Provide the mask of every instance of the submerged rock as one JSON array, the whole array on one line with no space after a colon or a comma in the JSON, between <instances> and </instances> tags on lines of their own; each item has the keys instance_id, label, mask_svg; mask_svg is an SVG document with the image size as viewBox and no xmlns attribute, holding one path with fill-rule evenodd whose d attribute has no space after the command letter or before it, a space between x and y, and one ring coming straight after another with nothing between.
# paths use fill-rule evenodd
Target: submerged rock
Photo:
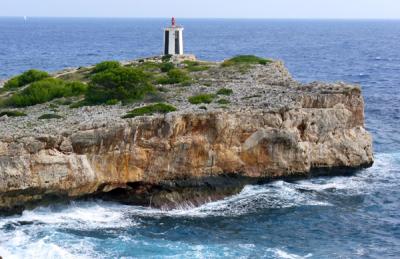
<instances>
[{"instance_id":1,"label":"submerged rock","mask_svg":"<svg viewBox=\"0 0 400 259\"><path fill-rule=\"evenodd\" d=\"M304 85L294 81L281 61L269 64L252 66L248 71L236 71L232 68L220 68L218 64L211 64L208 71L196 72L197 82L187 87L171 85L163 97L178 108L178 112L125 119L120 118L128 111L141 104L126 106L101 106L72 109L60 107L58 112L66 119L42 122L35 119L47 108L44 104L29 108L27 118L9 118L0 124L0 209L13 208L52 197L73 198L95 195L105 198L131 203L161 207L171 207L189 201L197 205L209 199L217 199L238 192L245 183L285 177L308 176L313 169L354 168L369 166L373 163L372 138L364 127L364 101L359 87L342 83L331 84L315 83ZM215 102L201 108L188 102L187 98L196 93L214 93L222 87L229 87L235 93L225 97L231 104L223 107ZM208 82L206 87L202 82Z\"/></svg>"}]
</instances>

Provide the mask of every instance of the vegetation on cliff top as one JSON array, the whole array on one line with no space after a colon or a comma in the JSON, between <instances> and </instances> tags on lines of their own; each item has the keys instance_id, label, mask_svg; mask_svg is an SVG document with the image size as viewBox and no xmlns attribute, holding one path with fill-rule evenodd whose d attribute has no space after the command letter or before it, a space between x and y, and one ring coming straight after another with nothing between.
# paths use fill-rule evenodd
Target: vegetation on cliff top
<instances>
[{"instance_id":1,"label":"vegetation on cliff top","mask_svg":"<svg viewBox=\"0 0 400 259\"><path fill-rule=\"evenodd\" d=\"M218 102L216 103L225 105L227 104L230 104L230 101L226 99L222 98L216 101Z\"/></svg>"},{"instance_id":2,"label":"vegetation on cliff top","mask_svg":"<svg viewBox=\"0 0 400 259\"><path fill-rule=\"evenodd\" d=\"M116 68L119 68L121 66L120 62L116 61L104 61L99 63L93 68L92 73L99 73L108 70Z\"/></svg>"},{"instance_id":3,"label":"vegetation on cliff top","mask_svg":"<svg viewBox=\"0 0 400 259\"><path fill-rule=\"evenodd\" d=\"M160 66L161 72L167 73L176 67L175 66L174 64L170 62L165 62L167 63L162 63Z\"/></svg>"},{"instance_id":4,"label":"vegetation on cliff top","mask_svg":"<svg viewBox=\"0 0 400 259\"><path fill-rule=\"evenodd\" d=\"M192 104L201 104L203 103L208 104L212 102L214 100L215 96L214 94L197 94L199 95L195 95L189 98L188 101Z\"/></svg>"},{"instance_id":5,"label":"vegetation on cliff top","mask_svg":"<svg viewBox=\"0 0 400 259\"><path fill-rule=\"evenodd\" d=\"M145 94L156 91L154 87L151 83L149 75L142 70L137 68L125 67L118 67L100 72L92 76L88 89L85 96L85 100L90 104L101 104L106 103L111 100L118 100L125 103L142 99Z\"/></svg>"},{"instance_id":6,"label":"vegetation on cliff top","mask_svg":"<svg viewBox=\"0 0 400 259\"><path fill-rule=\"evenodd\" d=\"M166 76L165 76L158 78L157 83L162 84L184 84L191 83L189 82L193 79L188 75L189 74L185 71L181 69L175 68L170 70L169 70Z\"/></svg>"},{"instance_id":7,"label":"vegetation on cliff top","mask_svg":"<svg viewBox=\"0 0 400 259\"><path fill-rule=\"evenodd\" d=\"M57 114L45 114L41 115L38 119L41 120L58 119L62 119L63 117Z\"/></svg>"},{"instance_id":8,"label":"vegetation on cliff top","mask_svg":"<svg viewBox=\"0 0 400 259\"><path fill-rule=\"evenodd\" d=\"M37 81L38 81L51 76L46 72L32 69L25 72L20 75L14 77L5 83L4 88L9 90L18 88Z\"/></svg>"},{"instance_id":9,"label":"vegetation on cliff top","mask_svg":"<svg viewBox=\"0 0 400 259\"><path fill-rule=\"evenodd\" d=\"M217 95L228 95L226 96L233 94L233 90L228 88L222 88L217 91Z\"/></svg>"},{"instance_id":10,"label":"vegetation on cliff top","mask_svg":"<svg viewBox=\"0 0 400 259\"><path fill-rule=\"evenodd\" d=\"M189 71L192 72L205 71L209 69L210 67L203 63L196 61L191 61L187 60L182 63L185 64L185 68Z\"/></svg>"},{"instance_id":11,"label":"vegetation on cliff top","mask_svg":"<svg viewBox=\"0 0 400 259\"><path fill-rule=\"evenodd\" d=\"M262 58L252 55L240 55L227 60L226 60L222 63L222 67L228 67L238 65L249 65L258 64L265 65L272 62L272 61L268 59Z\"/></svg>"},{"instance_id":12,"label":"vegetation on cliff top","mask_svg":"<svg viewBox=\"0 0 400 259\"><path fill-rule=\"evenodd\" d=\"M158 103L156 104L150 105L134 109L135 110L130 111L124 116L121 118L133 118L139 116L150 115L158 113L166 114L167 113L172 112L177 110L175 107L169 104L162 103Z\"/></svg>"},{"instance_id":13,"label":"vegetation on cliff top","mask_svg":"<svg viewBox=\"0 0 400 259\"><path fill-rule=\"evenodd\" d=\"M153 84L174 85L179 85L183 86L192 84L196 81L201 80L202 74L192 72L204 71L209 69L212 65L206 62L184 60L180 64L172 63L171 56L165 56L160 60L154 60L148 59L124 65L117 61L108 61L100 62L92 68L80 68L71 72L61 73L55 78L43 71L35 70L29 70L20 75L13 78L6 83L3 92L9 92L0 96L0 106L23 107L44 103L59 98L66 98L71 108L81 107L87 105L98 105L102 104L113 105L120 103L125 104L137 101L152 102L163 102L170 91L168 87L155 88ZM221 67L237 66L246 69L252 64L267 64L270 60L249 55L242 55L225 61ZM193 104L210 103L214 101L217 95L223 95L227 96L233 94L232 89L222 88L214 94L201 94L190 97L189 102ZM174 89L175 96L179 96L181 90ZM212 82L204 82L205 86L212 86ZM76 96L84 97L77 100Z\"/></svg>"},{"instance_id":14,"label":"vegetation on cliff top","mask_svg":"<svg viewBox=\"0 0 400 259\"><path fill-rule=\"evenodd\" d=\"M26 116L28 115L22 112L16 111L2 111L4 112L0 112L0 117L6 116L11 117L21 117Z\"/></svg>"},{"instance_id":15,"label":"vegetation on cliff top","mask_svg":"<svg viewBox=\"0 0 400 259\"><path fill-rule=\"evenodd\" d=\"M21 91L14 94L8 99L4 102L6 106L20 107L24 107L47 102L57 98L75 96L83 94L86 91L87 85L83 83L79 82L65 82L64 80L53 78L47 78L33 83L26 88Z\"/></svg>"}]
</instances>

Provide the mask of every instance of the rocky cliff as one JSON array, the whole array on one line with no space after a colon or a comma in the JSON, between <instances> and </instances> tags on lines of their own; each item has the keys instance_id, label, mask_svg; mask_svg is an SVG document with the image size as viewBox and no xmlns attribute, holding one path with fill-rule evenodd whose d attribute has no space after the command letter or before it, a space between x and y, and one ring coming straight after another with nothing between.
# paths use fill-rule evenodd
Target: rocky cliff
<instances>
[{"instance_id":1,"label":"rocky cliff","mask_svg":"<svg viewBox=\"0 0 400 259\"><path fill-rule=\"evenodd\" d=\"M124 119L120 117L133 106L107 106L85 107L72 110L67 107L58 108L64 119L45 121L38 121L36 117L48 108L47 104L27 108L28 117L2 119L0 129L0 208L11 208L51 197L66 197L73 198L91 195L114 194L123 200L146 205L161 206L175 204L189 199L194 200L202 198L198 186L211 188L215 191L213 198L219 198L237 191L243 182L237 179L259 180L295 176L308 176L313 169L320 169L345 168L352 169L371 165L373 161L372 142L371 135L364 129L364 101L359 87L342 83L332 84L313 83L304 85L294 81L280 61L265 65L256 65L247 71L238 72L231 68L220 68L217 63L207 71L196 72L197 83L186 87L172 85L163 98L178 107L178 111L162 115L155 115ZM233 94L224 98L229 99L230 105L214 103L201 107L187 103L187 97L198 92L214 92L222 86L233 89Z\"/></svg>"}]
</instances>

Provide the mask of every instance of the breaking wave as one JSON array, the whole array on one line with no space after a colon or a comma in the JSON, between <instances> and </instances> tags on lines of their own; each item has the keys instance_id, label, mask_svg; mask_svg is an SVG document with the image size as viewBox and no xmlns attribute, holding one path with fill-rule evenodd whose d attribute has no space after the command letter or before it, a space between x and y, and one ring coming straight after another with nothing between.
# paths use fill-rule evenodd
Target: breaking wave
<instances>
[{"instance_id":1,"label":"breaking wave","mask_svg":"<svg viewBox=\"0 0 400 259\"><path fill-rule=\"evenodd\" d=\"M101 201L84 201L72 202L67 205L54 205L25 211L20 215L0 218L0 255L7 258L101 258L113 255L102 253L100 240L109 238L115 242L126 242L140 246L152 246L152 241L142 237L151 230L146 230L154 221L161 226L170 219L176 222L191 220L229 219L234 221L238 217L245 217L252 214L267 214L272 211L283 211L287 209L305 208L309 207L320 208L336 207L339 199L375 193L377 189L388 189L399 184L399 172L397 168L400 163L400 154L380 154L377 158L374 166L352 176L322 177L291 182L283 181L277 181L262 185L247 185L239 194L217 201L207 203L199 207L195 207L188 204L176 209L167 211L159 209L125 205ZM206 255L213 257L218 257L218 253L210 251L208 246L195 246L182 242L172 245L171 241L159 241L161 247L170 249L183 256ZM312 257L311 253L300 255L273 246L264 251L264 256L272 258L303 258ZM239 244L241 251L250 253L254 248L253 244ZM156 234L166 239L172 233L167 231ZM223 256L235 256L236 254L225 251ZM138 236L135 231L146 231ZM173 223L178 225L171 229L179 228L179 223ZM214 247L215 251L224 248Z\"/></svg>"}]
</instances>

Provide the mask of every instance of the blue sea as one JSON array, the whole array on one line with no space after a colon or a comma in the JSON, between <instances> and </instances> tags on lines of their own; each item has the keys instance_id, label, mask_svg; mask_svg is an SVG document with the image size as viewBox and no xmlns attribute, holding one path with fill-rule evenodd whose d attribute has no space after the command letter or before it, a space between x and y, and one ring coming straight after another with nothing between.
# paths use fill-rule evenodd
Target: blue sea
<instances>
[{"instance_id":1,"label":"blue sea","mask_svg":"<svg viewBox=\"0 0 400 259\"><path fill-rule=\"evenodd\" d=\"M348 176L322 177L292 181L277 181L262 185L247 185L240 194L198 207L184 207L170 211L99 201L79 201L28 210L19 215L0 217L0 256L7 258L391 258L399 258L400 250L400 21L270 20L178 20L185 28L185 51L205 60L221 60L239 54L251 54L284 60L294 77L301 82L321 81L344 81L361 84L366 103L366 127L374 136L375 166ZM169 19L67 19L29 18L26 22L21 18L0 18L0 80L32 68L44 69L49 71L92 64L105 60L125 60L162 54L163 28L169 23Z\"/></svg>"}]
</instances>

